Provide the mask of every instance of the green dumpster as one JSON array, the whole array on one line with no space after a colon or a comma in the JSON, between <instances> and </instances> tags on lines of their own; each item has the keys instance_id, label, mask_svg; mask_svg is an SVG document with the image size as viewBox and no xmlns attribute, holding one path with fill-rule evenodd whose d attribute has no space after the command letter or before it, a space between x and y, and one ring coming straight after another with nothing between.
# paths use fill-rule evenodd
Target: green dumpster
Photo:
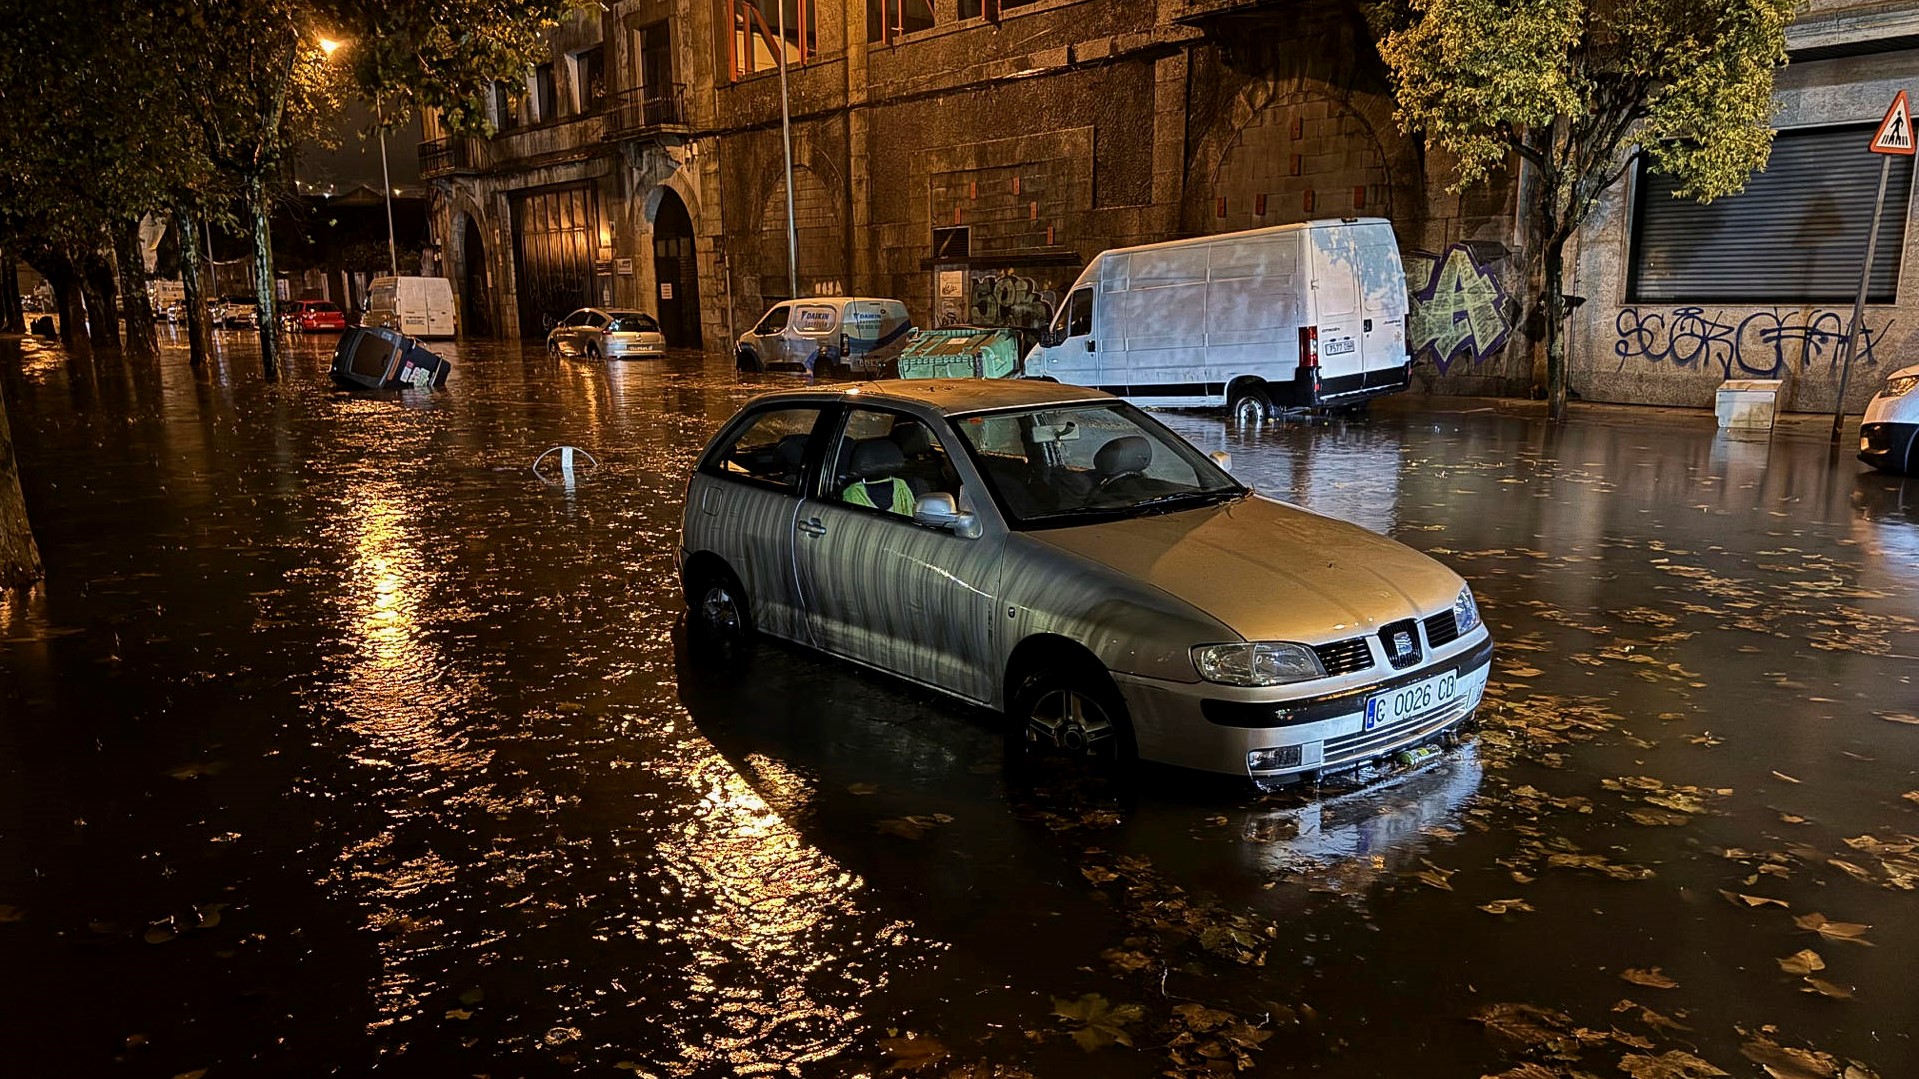
<instances>
[{"instance_id":1,"label":"green dumpster","mask_svg":"<svg viewBox=\"0 0 1919 1079\"><path fill-rule=\"evenodd\" d=\"M947 327L919 331L911 335L897 358L898 377L905 379L955 378L1003 378L1015 376L1019 370L1020 341L1012 330L971 327Z\"/></svg>"}]
</instances>

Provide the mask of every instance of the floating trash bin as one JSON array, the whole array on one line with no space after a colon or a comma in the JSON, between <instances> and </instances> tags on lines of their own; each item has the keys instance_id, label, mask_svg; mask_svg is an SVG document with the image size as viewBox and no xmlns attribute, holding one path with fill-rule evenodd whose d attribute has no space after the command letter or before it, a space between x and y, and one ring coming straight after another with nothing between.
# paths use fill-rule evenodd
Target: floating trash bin
<instances>
[{"instance_id":1,"label":"floating trash bin","mask_svg":"<svg viewBox=\"0 0 1919 1079\"><path fill-rule=\"evenodd\" d=\"M1716 412L1719 428L1726 429L1769 430L1774 426L1777 396L1783 381L1759 379L1731 379L1721 383L1716 394Z\"/></svg>"},{"instance_id":2,"label":"floating trash bin","mask_svg":"<svg viewBox=\"0 0 1919 1079\"><path fill-rule=\"evenodd\" d=\"M344 386L367 389L398 388L426 388L443 386L450 371L450 363L411 338L384 327L362 326L349 329L341 336L331 365L331 375L335 382Z\"/></svg>"}]
</instances>

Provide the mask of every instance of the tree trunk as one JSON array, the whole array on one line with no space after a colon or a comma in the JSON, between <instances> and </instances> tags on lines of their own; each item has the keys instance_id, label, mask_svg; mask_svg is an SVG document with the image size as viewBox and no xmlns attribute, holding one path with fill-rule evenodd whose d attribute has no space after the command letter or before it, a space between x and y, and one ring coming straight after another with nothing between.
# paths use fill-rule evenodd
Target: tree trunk
<instances>
[{"instance_id":1,"label":"tree trunk","mask_svg":"<svg viewBox=\"0 0 1919 1079\"><path fill-rule=\"evenodd\" d=\"M129 356L140 358L154 358L159 353L153 308L148 292L144 245L141 240L141 218L134 218L121 223L116 231L116 259L118 264L120 292L125 299L126 346Z\"/></svg>"},{"instance_id":2,"label":"tree trunk","mask_svg":"<svg viewBox=\"0 0 1919 1079\"><path fill-rule=\"evenodd\" d=\"M55 295L60 341L70 349L81 342L86 311L78 274L63 257L55 264L49 266L47 276Z\"/></svg>"},{"instance_id":3,"label":"tree trunk","mask_svg":"<svg viewBox=\"0 0 1919 1079\"><path fill-rule=\"evenodd\" d=\"M176 232L179 238L182 278L187 321L191 366L198 368L206 363L211 329L205 295L202 287L200 269L200 252L201 236L197 221L189 208L181 205L174 210Z\"/></svg>"},{"instance_id":4,"label":"tree trunk","mask_svg":"<svg viewBox=\"0 0 1919 1079\"><path fill-rule=\"evenodd\" d=\"M271 381L276 375L279 341L273 258L271 245L269 209L263 178L256 176L248 179L248 201L251 224L255 277L255 288L264 375Z\"/></svg>"},{"instance_id":5,"label":"tree trunk","mask_svg":"<svg viewBox=\"0 0 1919 1079\"><path fill-rule=\"evenodd\" d=\"M23 334L27 331L19 285L18 262L12 250L0 248L0 332Z\"/></svg>"},{"instance_id":6,"label":"tree trunk","mask_svg":"<svg viewBox=\"0 0 1919 1079\"><path fill-rule=\"evenodd\" d=\"M88 252L79 263L82 268L82 286L88 313L87 326L91 344L97 349L119 350L120 344L117 299L117 282L109 260L96 252Z\"/></svg>"},{"instance_id":7,"label":"tree trunk","mask_svg":"<svg viewBox=\"0 0 1919 1079\"><path fill-rule=\"evenodd\" d=\"M43 576L41 560L31 529L17 468L4 399L4 393L0 391L0 587L18 587L32 584Z\"/></svg>"},{"instance_id":8,"label":"tree trunk","mask_svg":"<svg viewBox=\"0 0 1919 1079\"><path fill-rule=\"evenodd\" d=\"M1563 292L1563 265L1565 241L1556 236L1548 241L1543 260L1545 334L1547 357L1547 383L1550 419L1556 422L1565 420L1567 414L1568 382L1565 349L1564 321L1568 313Z\"/></svg>"}]
</instances>

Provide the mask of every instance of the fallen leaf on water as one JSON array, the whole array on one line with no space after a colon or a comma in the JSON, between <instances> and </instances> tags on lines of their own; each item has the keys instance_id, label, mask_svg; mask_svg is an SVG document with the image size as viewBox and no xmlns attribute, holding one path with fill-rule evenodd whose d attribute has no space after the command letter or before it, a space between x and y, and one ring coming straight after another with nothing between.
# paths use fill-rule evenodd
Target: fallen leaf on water
<instances>
[{"instance_id":1,"label":"fallen leaf on water","mask_svg":"<svg viewBox=\"0 0 1919 1079\"><path fill-rule=\"evenodd\" d=\"M1724 740L1708 732L1689 738L1690 744L1700 746L1712 747L1723 744Z\"/></svg>"},{"instance_id":2,"label":"fallen leaf on water","mask_svg":"<svg viewBox=\"0 0 1919 1079\"><path fill-rule=\"evenodd\" d=\"M1749 908L1771 905L1775 905L1784 908L1790 906L1786 901L1770 897L1758 896L1732 892L1721 888L1720 894L1729 901L1737 905Z\"/></svg>"},{"instance_id":3,"label":"fallen leaf on water","mask_svg":"<svg viewBox=\"0 0 1919 1079\"><path fill-rule=\"evenodd\" d=\"M878 1047L892 1059L884 1074L891 1074L916 1071L939 1063L950 1055L949 1050L938 1040L929 1036L909 1036L883 1039Z\"/></svg>"},{"instance_id":4,"label":"fallen leaf on water","mask_svg":"<svg viewBox=\"0 0 1919 1079\"><path fill-rule=\"evenodd\" d=\"M1805 915L1795 917L1794 921L1800 928L1816 932L1828 939L1837 940L1847 940L1866 945L1871 943L1862 939L1871 926L1861 924L1829 921L1822 913L1810 913Z\"/></svg>"},{"instance_id":5,"label":"fallen leaf on water","mask_svg":"<svg viewBox=\"0 0 1919 1079\"><path fill-rule=\"evenodd\" d=\"M1713 1079L1730 1075L1708 1062L1682 1050L1672 1050L1658 1056L1629 1054L1620 1060L1619 1069L1635 1079Z\"/></svg>"},{"instance_id":6,"label":"fallen leaf on water","mask_svg":"<svg viewBox=\"0 0 1919 1079\"><path fill-rule=\"evenodd\" d=\"M848 785L847 790L850 794L861 796L876 794L879 788L876 784L865 782L859 782Z\"/></svg>"},{"instance_id":7,"label":"fallen leaf on water","mask_svg":"<svg viewBox=\"0 0 1919 1079\"><path fill-rule=\"evenodd\" d=\"M1071 1037L1084 1051L1091 1052L1114 1043L1132 1047L1131 1038L1124 1028L1140 1019L1144 1013L1139 1006L1131 1004L1112 1005L1100 994L1092 993L1072 1002L1053 997L1053 1016L1083 1024L1071 1032Z\"/></svg>"},{"instance_id":8,"label":"fallen leaf on water","mask_svg":"<svg viewBox=\"0 0 1919 1079\"><path fill-rule=\"evenodd\" d=\"M1919 790L1913 791L1906 792L1901 796L1905 799L1919 804Z\"/></svg>"},{"instance_id":9,"label":"fallen leaf on water","mask_svg":"<svg viewBox=\"0 0 1919 1079\"><path fill-rule=\"evenodd\" d=\"M1875 715L1884 720L1891 722L1910 725L1919 725L1919 717L1908 713L1875 712Z\"/></svg>"},{"instance_id":10,"label":"fallen leaf on water","mask_svg":"<svg viewBox=\"0 0 1919 1079\"><path fill-rule=\"evenodd\" d=\"M1173 1010L1175 1014L1179 1015L1191 1029L1203 1032L1211 1030L1234 1021L1237 1017L1232 1013L1217 1009L1210 1008L1198 1003L1188 1003L1176 1006Z\"/></svg>"},{"instance_id":11,"label":"fallen leaf on water","mask_svg":"<svg viewBox=\"0 0 1919 1079\"><path fill-rule=\"evenodd\" d=\"M1775 777L1781 780L1796 784L1802 783L1802 781L1779 771L1774 770L1770 773Z\"/></svg>"},{"instance_id":12,"label":"fallen leaf on water","mask_svg":"<svg viewBox=\"0 0 1919 1079\"><path fill-rule=\"evenodd\" d=\"M1760 1066L1775 1079L1829 1079L1838 1073L1838 1062L1832 1055L1814 1051L1782 1046L1765 1038L1756 1038L1742 1046L1741 1052L1747 1059Z\"/></svg>"},{"instance_id":13,"label":"fallen leaf on water","mask_svg":"<svg viewBox=\"0 0 1919 1079\"><path fill-rule=\"evenodd\" d=\"M1830 998L1845 1000L1852 999L1853 994L1850 989L1816 977L1807 976L1804 980L1807 986L1801 991L1810 992L1815 992Z\"/></svg>"},{"instance_id":14,"label":"fallen leaf on water","mask_svg":"<svg viewBox=\"0 0 1919 1079\"><path fill-rule=\"evenodd\" d=\"M1639 1018L1641 1022L1656 1030L1671 1032L1689 1032L1691 1028L1650 1008L1646 1007L1628 999L1622 999L1611 1009L1616 1013L1638 1009L1640 1013Z\"/></svg>"},{"instance_id":15,"label":"fallen leaf on water","mask_svg":"<svg viewBox=\"0 0 1919 1079\"><path fill-rule=\"evenodd\" d=\"M1490 914L1503 915L1511 911L1533 912L1534 908L1522 898L1496 900L1483 905L1478 908Z\"/></svg>"},{"instance_id":16,"label":"fallen leaf on water","mask_svg":"<svg viewBox=\"0 0 1919 1079\"><path fill-rule=\"evenodd\" d=\"M1777 959L1778 963L1783 972L1794 975L1804 975L1824 969L1826 964L1817 953L1809 949L1803 949L1793 955Z\"/></svg>"},{"instance_id":17,"label":"fallen leaf on water","mask_svg":"<svg viewBox=\"0 0 1919 1079\"><path fill-rule=\"evenodd\" d=\"M1862 867L1850 862L1836 858L1828 858L1828 864L1840 869L1857 879L1868 882L1873 882L1872 874Z\"/></svg>"},{"instance_id":18,"label":"fallen leaf on water","mask_svg":"<svg viewBox=\"0 0 1919 1079\"><path fill-rule=\"evenodd\" d=\"M1783 812L1778 815L1782 823L1799 825L1808 823L1808 818L1793 814Z\"/></svg>"},{"instance_id":19,"label":"fallen leaf on water","mask_svg":"<svg viewBox=\"0 0 1919 1079\"><path fill-rule=\"evenodd\" d=\"M1677 988L1679 983L1664 974L1659 966L1648 969L1629 968L1621 972L1621 978L1631 983L1647 987L1666 989Z\"/></svg>"},{"instance_id":20,"label":"fallen leaf on water","mask_svg":"<svg viewBox=\"0 0 1919 1079\"><path fill-rule=\"evenodd\" d=\"M1431 870L1423 870L1413 875L1415 878L1428 885L1443 890L1454 890L1444 874Z\"/></svg>"},{"instance_id":21,"label":"fallen leaf on water","mask_svg":"<svg viewBox=\"0 0 1919 1079\"><path fill-rule=\"evenodd\" d=\"M1484 1075L1481 1079L1560 1079L1563 1073L1546 1068L1536 1063L1526 1062L1500 1073Z\"/></svg>"},{"instance_id":22,"label":"fallen leaf on water","mask_svg":"<svg viewBox=\"0 0 1919 1079\"><path fill-rule=\"evenodd\" d=\"M473 1013L467 1010L458 1008L455 1008L446 1010L444 1018L454 1020L466 1020L471 1018Z\"/></svg>"},{"instance_id":23,"label":"fallen leaf on water","mask_svg":"<svg viewBox=\"0 0 1919 1079\"><path fill-rule=\"evenodd\" d=\"M1484 1006L1471 1017L1482 1024L1490 1037L1500 1042L1519 1048L1565 1054L1576 1051L1580 1042L1571 1032L1571 1019L1563 1013L1525 1003L1498 1003Z\"/></svg>"},{"instance_id":24,"label":"fallen leaf on water","mask_svg":"<svg viewBox=\"0 0 1919 1079\"><path fill-rule=\"evenodd\" d=\"M1143 952L1114 948L1101 952L1101 957L1121 973L1134 973L1151 968L1154 964L1152 958Z\"/></svg>"},{"instance_id":25,"label":"fallen leaf on water","mask_svg":"<svg viewBox=\"0 0 1919 1079\"><path fill-rule=\"evenodd\" d=\"M1096 885L1105 883L1117 879L1119 875L1112 871L1099 866L1084 866L1080 871L1089 882Z\"/></svg>"},{"instance_id":26,"label":"fallen leaf on water","mask_svg":"<svg viewBox=\"0 0 1919 1079\"><path fill-rule=\"evenodd\" d=\"M1540 669L1529 667L1521 667L1508 670L1506 673L1514 677L1523 678L1532 678L1537 677L1543 673Z\"/></svg>"},{"instance_id":27,"label":"fallen leaf on water","mask_svg":"<svg viewBox=\"0 0 1919 1079\"><path fill-rule=\"evenodd\" d=\"M940 825L951 822L952 818L945 814L933 814L929 815L915 815L899 818L884 819L876 822L875 829L881 833L911 840L921 839L929 830Z\"/></svg>"},{"instance_id":28,"label":"fallen leaf on water","mask_svg":"<svg viewBox=\"0 0 1919 1079\"><path fill-rule=\"evenodd\" d=\"M1627 815L1638 824L1650 826L1680 826L1690 823L1692 818L1686 814L1662 808L1639 808L1628 811Z\"/></svg>"}]
</instances>

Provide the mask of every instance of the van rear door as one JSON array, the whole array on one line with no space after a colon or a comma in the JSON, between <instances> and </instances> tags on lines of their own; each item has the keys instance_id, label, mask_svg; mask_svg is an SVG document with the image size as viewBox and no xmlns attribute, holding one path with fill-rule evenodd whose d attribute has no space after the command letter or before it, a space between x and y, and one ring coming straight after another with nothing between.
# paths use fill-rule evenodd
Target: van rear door
<instances>
[{"instance_id":1,"label":"van rear door","mask_svg":"<svg viewBox=\"0 0 1919 1079\"><path fill-rule=\"evenodd\" d=\"M1361 348L1362 323L1357 255L1352 227L1342 224L1313 226L1309 231L1313 304L1322 391L1328 395L1360 389L1364 369Z\"/></svg>"},{"instance_id":2,"label":"van rear door","mask_svg":"<svg viewBox=\"0 0 1919 1079\"><path fill-rule=\"evenodd\" d=\"M1404 369L1408 362L1405 337L1405 324L1408 308L1406 279L1396 239L1390 223L1383 221L1368 221L1352 227L1358 268L1361 327L1361 347L1364 369L1368 375ZM1381 380L1369 377L1368 386L1377 386Z\"/></svg>"}]
</instances>

